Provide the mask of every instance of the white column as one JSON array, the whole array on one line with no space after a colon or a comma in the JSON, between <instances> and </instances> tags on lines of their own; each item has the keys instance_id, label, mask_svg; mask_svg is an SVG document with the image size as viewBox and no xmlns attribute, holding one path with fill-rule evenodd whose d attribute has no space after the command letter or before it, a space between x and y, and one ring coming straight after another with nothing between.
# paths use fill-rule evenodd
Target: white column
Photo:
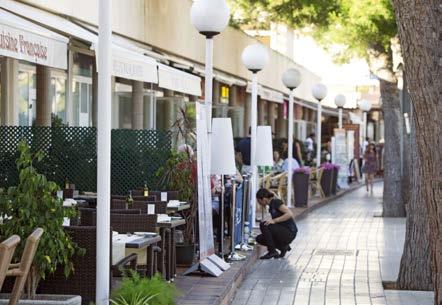
<instances>
[{"instance_id":1,"label":"white column","mask_svg":"<svg viewBox=\"0 0 442 305\"><path fill-rule=\"evenodd\" d=\"M316 134L317 140L317 152L316 157L317 167L319 167L321 163L321 126L322 108L320 102L321 101L318 101L317 110L317 136Z\"/></svg>"},{"instance_id":2,"label":"white column","mask_svg":"<svg viewBox=\"0 0 442 305\"><path fill-rule=\"evenodd\" d=\"M364 142L367 137L367 112L364 111L363 114L363 140L362 138L363 142L362 143Z\"/></svg>"},{"instance_id":3,"label":"white column","mask_svg":"<svg viewBox=\"0 0 442 305\"><path fill-rule=\"evenodd\" d=\"M137 130L139 130L143 129L144 107L144 101L143 82L139 81L132 81L132 129Z\"/></svg>"},{"instance_id":4,"label":"white column","mask_svg":"<svg viewBox=\"0 0 442 305\"><path fill-rule=\"evenodd\" d=\"M292 194L292 176L293 172L292 170L293 148L293 90L290 90L289 100L288 119L288 165L287 188L287 206L290 207L292 206L292 200L291 202Z\"/></svg>"},{"instance_id":5,"label":"white column","mask_svg":"<svg viewBox=\"0 0 442 305\"><path fill-rule=\"evenodd\" d=\"M341 129L342 129L342 118L343 112L342 107L339 107L338 110L338 128Z\"/></svg>"},{"instance_id":6,"label":"white column","mask_svg":"<svg viewBox=\"0 0 442 305\"><path fill-rule=\"evenodd\" d=\"M2 79L0 111L1 117L0 119L1 125L10 126L14 126L18 125L18 108L19 86L18 80L19 66L18 60L13 58L3 57L1 60L1 81Z\"/></svg>"},{"instance_id":7,"label":"white column","mask_svg":"<svg viewBox=\"0 0 442 305\"><path fill-rule=\"evenodd\" d=\"M251 197L252 221L252 226L255 226L256 198L256 194L258 181L257 173L256 158L256 143L257 121L257 106L258 84L257 73L253 73L252 80L252 91L251 114L251 165L252 172L251 183Z\"/></svg>"},{"instance_id":8,"label":"white column","mask_svg":"<svg viewBox=\"0 0 442 305\"><path fill-rule=\"evenodd\" d=\"M96 279L96 305L109 305L110 250L110 191L111 139L111 97L112 93L111 88L111 1L105 0L99 0L99 35L98 56L100 71L98 78L98 100L97 129L97 235L96 264L97 268Z\"/></svg>"}]
</instances>

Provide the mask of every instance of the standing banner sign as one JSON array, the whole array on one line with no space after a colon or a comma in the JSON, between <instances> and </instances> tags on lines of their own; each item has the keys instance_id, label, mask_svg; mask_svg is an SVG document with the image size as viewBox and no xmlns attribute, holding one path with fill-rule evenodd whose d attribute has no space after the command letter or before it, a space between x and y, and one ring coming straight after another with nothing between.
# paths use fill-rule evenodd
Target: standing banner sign
<instances>
[{"instance_id":1,"label":"standing banner sign","mask_svg":"<svg viewBox=\"0 0 442 305\"><path fill-rule=\"evenodd\" d=\"M235 230L234 228L235 236L234 235L235 246L241 244L243 235L242 232L243 231L242 224L242 213L243 193L243 188L244 184L243 183L237 188L236 193L235 218L234 224Z\"/></svg>"},{"instance_id":2,"label":"standing banner sign","mask_svg":"<svg viewBox=\"0 0 442 305\"><path fill-rule=\"evenodd\" d=\"M334 129L334 153L333 155L334 163L340 166L338 177L338 183L341 188L348 188L347 180L348 178L348 166L349 162L348 157L347 143L346 130L344 129Z\"/></svg>"},{"instance_id":3,"label":"standing banner sign","mask_svg":"<svg viewBox=\"0 0 442 305\"><path fill-rule=\"evenodd\" d=\"M197 164L198 186L198 212L199 234L199 262L190 267L184 274L185 275L198 271L205 272L214 276L220 276L223 272L219 265L218 258L215 254L213 235L212 214L211 189L208 153L209 141L207 129L207 123L206 106L198 102L196 104L196 118L197 140Z\"/></svg>"},{"instance_id":4,"label":"standing banner sign","mask_svg":"<svg viewBox=\"0 0 442 305\"><path fill-rule=\"evenodd\" d=\"M208 171L208 161L206 149L208 146L208 142L206 117L206 109L204 105L198 103L196 104L197 130L197 150L198 186L198 199L199 233L200 239L199 244L200 258L201 260L215 253L213 238L212 213L211 197L210 174Z\"/></svg>"}]
</instances>

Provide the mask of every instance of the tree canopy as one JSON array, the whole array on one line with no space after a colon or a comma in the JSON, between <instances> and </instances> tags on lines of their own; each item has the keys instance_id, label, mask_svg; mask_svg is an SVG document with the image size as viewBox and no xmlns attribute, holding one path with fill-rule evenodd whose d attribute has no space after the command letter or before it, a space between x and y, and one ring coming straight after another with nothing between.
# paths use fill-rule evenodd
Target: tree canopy
<instances>
[{"instance_id":1,"label":"tree canopy","mask_svg":"<svg viewBox=\"0 0 442 305\"><path fill-rule=\"evenodd\" d=\"M258 29L269 28L270 22L282 22L295 29L307 30L311 31L314 37L326 48L337 44L343 47L333 54L339 62L346 62L352 57L357 56L369 60L372 55L376 56L382 54L391 56L391 41L398 34L393 10L390 0L229 0L233 12L232 23L244 27Z\"/></svg>"}]
</instances>

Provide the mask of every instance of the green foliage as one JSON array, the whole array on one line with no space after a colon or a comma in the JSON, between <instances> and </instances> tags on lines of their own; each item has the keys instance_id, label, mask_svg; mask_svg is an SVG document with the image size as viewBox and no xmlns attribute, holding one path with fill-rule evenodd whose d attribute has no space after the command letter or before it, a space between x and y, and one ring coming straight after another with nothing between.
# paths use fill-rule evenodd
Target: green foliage
<instances>
[{"instance_id":1,"label":"green foliage","mask_svg":"<svg viewBox=\"0 0 442 305\"><path fill-rule=\"evenodd\" d=\"M128 276L124 277L120 287L114 291L111 296L111 303L115 305L136 305L140 304L147 305L176 305L175 300L178 295L178 291L174 285L166 282L159 274L157 274L151 278L143 278L135 272L133 272Z\"/></svg>"},{"instance_id":2,"label":"green foliage","mask_svg":"<svg viewBox=\"0 0 442 305\"><path fill-rule=\"evenodd\" d=\"M20 155L16 162L19 173L19 182L17 186L10 187L6 192L0 193L0 217L4 219L4 223L0 227L0 233L3 239L17 233L24 241L37 227L43 228L44 232L33 261L33 267L35 272L31 272L32 295L35 295L35 289L40 278L45 278L46 274L54 272L59 265L63 265L66 277L74 268L70 258L75 254L82 252L71 240L62 228L64 217L75 217L75 210L71 208L64 208L61 199L56 198L55 194L59 189L56 183L47 180L45 176L38 173L34 165L45 157L41 151L32 154L26 141L21 141L17 147ZM21 242L15 253L15 260L19 260L22 254L25 242Z\"/></svg>"},{"instance_id":3,"label":"green foliage","mask_svg":"<svg viewBox=\"0 0 442 305\"><path fill-rule=\"evenodd\" d=\"M241 23L247 27L260 28L260 24L265 24L271 21L284 23L296 29L309 30L326 48L336 43L344 46L335 53L337 61L346 62L354 55L368 59L368 51L374 51L378 53L391 54L391 39L397 35L397 28L393 9L390 0L238 0L231 0L231 6L237 17L235 23ZM262 18L255 18L258 14Z\"/></svg>"}]
</instances>

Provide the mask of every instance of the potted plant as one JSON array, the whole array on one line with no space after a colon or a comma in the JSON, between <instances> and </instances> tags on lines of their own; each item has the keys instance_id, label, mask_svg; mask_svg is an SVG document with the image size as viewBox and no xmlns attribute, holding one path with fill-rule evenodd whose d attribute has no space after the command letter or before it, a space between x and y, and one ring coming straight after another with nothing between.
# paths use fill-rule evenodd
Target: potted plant
<instances>
[{"instance_id":1,"label":"potted plant","mask_svg":"<svg viewBox=\"0 0 442 305\"><path fill-rule=\"evenodd\" d=\"M308 167L301 167L296 169L295 168L293 175L293 184L295 199L295 206L298 207L306 207L308 204L308 192L309 188L310 168Z\"/></svg>"},{"instance_id":2,"label":"potted plant","mask_svg":"<svg viewBox=\"0 0 442 305\"><path fill-rule=\"evenodd\" d=\"M17 186L11 187L0 197L0 216L4 221L0 228L0 236L4 239L14 234L19 235L23 241L38 227L43 228L44 232L39 243L28 278L26 288L26 300L21 300L19 304L47 304L49 300L58 302L50 304L81 304L81 297L75 296L47 296L35 294L40 280L44 279L46 275L55 271L57 267L64 266L65 275L68 276L73 270L71 259L75 254L80 254L84 252L74 244L63 229L63 223L65 218L75 217L75 209L63 207L63 201L54 195L60 188L56 183L47 180L45 176L38 173L33 163L39 162L45 157L41 151L33 154L25 140L18 144L19 157L16 162L19 173L19 181ZM14 260L20 260L25 243L21 242L14 255ZM7 304L8 300L2 299L0 304Z\"/></svg>"},{"instance_id":3,"label":"potted plant","mask_svg":"<svg viewBox=\"0 0 442 305\"><path fill-rule=\"evenodd\" d=\"M320 165L323 170L323 172L322 177L320 183L325 196L327 197L331 195L331 189L333 170L334 166L330 163L324 163Z\"/></svg>"},{"instance_id":4,"label":"potted plant","mask_svg":"<svg viewBox=\"0 0 442 305\"><path fill-rule=\"evenodd\" d=\"M178 292L176 288L173 284L165 282L159 274L157 274L151 278L143 278L135 272L131 272L128 276L124 276L123 280L120 286L111 293L110 303L114 305L174 305L176 304L175 300L178 295Z\"/></svg>"},{"instance_id":5,"label":"potted plant","mask_svg":"<svg viewBox=\"0 0 442 305\"><path fill-rule=\"evenodd\" d=\"M192 264L196 254L195 239L195 233L197 210L197 168L196 161L193 157L193 152L189 144L193 143L196 137L194 129L194 122L193 113L191 108L184 107L180 109L178 118L171 128L175 133L175 143L183 143L180 150L173 150L165 165L158 170L157 175L159 178L159 187L163 189L179 191L179 200L190 203L190 209L181 212L186 221L186 224L183 232L184 242L176 244L176 252L177 264L188 266Z\"/></svg>"}]
</instances>

